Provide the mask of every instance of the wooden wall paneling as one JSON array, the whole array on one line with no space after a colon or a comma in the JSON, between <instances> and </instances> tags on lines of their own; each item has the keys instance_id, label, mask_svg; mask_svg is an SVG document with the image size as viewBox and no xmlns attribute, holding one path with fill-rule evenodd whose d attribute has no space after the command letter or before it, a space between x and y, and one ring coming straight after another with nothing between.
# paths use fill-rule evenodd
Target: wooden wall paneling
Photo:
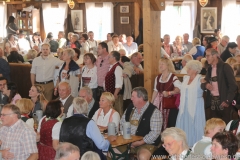
<instances>
[{"instance_id":1,"label":"wooden wall paneling","mask_svg":"<svg viewBox=\"0 0 240 160\"><path fill-rule=\"evenodd\" d=\"M82 33L86 33L87 31L86 15L86 8L84 3L75 3L75 5L74 9L71 9L74 10L83 10L83 32L79 32L78 35L79 33L79 37ZM68 8L68 14L71 14L71 10L69 7Z\"/></svg>"},{"instance_id":2,"label":"wooden wall paneling","mask_svg":"<svg viewBox=\"0 0 240 160\"><path fill-rule=\"evenodd\" d=\"M126 34L128 36L132 35L132 33L134 30L134 24L135 26L134 17L134 3L130 2L131 3L125 2L123 3L118 3L114 8L114 33L118 34L118 35L122 34ZM129 13L120 13L120 6L129 6ZM121 24L120 21L120 17L129 17L129 24Z\"/></svg>"},{"instance_id":3,"label":"wooden wall paneling","mask_svg":"<svg viewBox=\"0 0 240 160\"><path fill-rule=\"evenodd\" d=\"M139 3L135 2L134 5L134 26L133 26L135 38L136 40L136 38L139 34L139 21L141 17L142 19L142 8L141 10L142 7Z\"/></svg>"},{"instance_id":4,"label":"wooden wall paneling","mask_svg":"<svg viewBox=\"0 0 240 160\"><path fill-rule=\"evenodd\" d=\"M152 92L153 92L154 80L155 78L158 74L158 63L160 56L159 52L160 50L160 18L161 12L159 11L154 11L151 9L150 2L149 0L143 0L143 35L144 55L144 87L147 89L148 93L149 100L151 100Z\"/></svg>"},{"instance_id":5,"label":"wooden wall paneling","mask_svg":"<svg viewBox=\"0 0 240 160\"><path fill-rule=\"evenodd\" d=\"M204 7L217 7L217 24L218 28L221 28L221 24L222 12L222 1L220 0L212 0ZM202 8L198 2L197 4L197 17L196 21L200 21L198 22L201 23L201 16L200 18L201 14L201 8ZM202 35L206 35L208 34L204 34Z\"/></svg>"}]
</instances>

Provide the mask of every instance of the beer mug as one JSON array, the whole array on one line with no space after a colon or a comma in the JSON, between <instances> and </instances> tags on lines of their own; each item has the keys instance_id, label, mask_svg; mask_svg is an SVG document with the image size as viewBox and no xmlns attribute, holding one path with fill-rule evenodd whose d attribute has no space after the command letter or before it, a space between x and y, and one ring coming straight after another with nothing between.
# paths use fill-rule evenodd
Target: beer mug
<instances>
[{"instance_id":1,"label":"beer mug","mask_svg":"<svg viewBox=\"0 0 240 160\"><path fill-rule=\"evenodd\" d=\"M39 122L43 115L43 111L41 110L37 110L36 113L37 119L38 117L38 122Z\"/></svg>"},{"instance_id":2,"label":"beer mug","mask_svg":"<svg viewBox=\"0 0 240 160\"><path fill-rule=\"evenodd\" d=\"M110 122L109 124L108 122L108 137L110 135L114 135L115 137L116 133L116 126L114 122Z\"/></svg>"},{"instance_id":3,"label":"beer mug","mask_svg":"<svg viewBox=\"0 0 240 160\"><path fill-rule=\"evenodd\" d=\"M123 138L126 139L131 139L131 126L130 122L125 122L123 125Z\"/></svg>"}]
</instances>

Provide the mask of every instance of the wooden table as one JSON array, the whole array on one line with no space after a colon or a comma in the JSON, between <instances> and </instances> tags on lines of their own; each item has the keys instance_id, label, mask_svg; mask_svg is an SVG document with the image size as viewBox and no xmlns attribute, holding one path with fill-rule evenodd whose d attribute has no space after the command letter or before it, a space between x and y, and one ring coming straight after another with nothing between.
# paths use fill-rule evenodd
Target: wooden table
<instances>
[{"instance_id":1,"label":"wooden table","mask_svg":"<svg viewBox=\"0 0 240 160\"><path fill-rule=\"evenodd\" d=\"M123 135L119 135L115 141L110 142L110 143L112 147L113 148L124 145L129 144L133 142L139 141L143 139L143 137L141 136L131 135L131 139L125 139L124 140ZM107 135L104 135L104 138L107 138Z\"/></svg>"}]
</instances>

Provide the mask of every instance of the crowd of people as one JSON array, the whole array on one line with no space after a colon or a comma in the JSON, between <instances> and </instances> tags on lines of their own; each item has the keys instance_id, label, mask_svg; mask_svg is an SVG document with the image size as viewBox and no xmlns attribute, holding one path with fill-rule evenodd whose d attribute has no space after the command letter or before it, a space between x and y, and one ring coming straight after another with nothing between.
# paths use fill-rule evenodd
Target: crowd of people
<instances>
[{"instance_id":1,"label":"crowd of people","mask_svg":"<svg viewBox=\"0 0 240 160\"><path fill-rule=\"evenodd\" d=\"M44 160L69 158L74 159L104 159L110 158L108 152L110 143L116 140L117 135L110 135L105 139L102 134L107 131L109 123L115 123L117 133L122 133L125 122L130 122L132 135L143 136L142 140L133 142L129 151L141 160L146 160L159 156L165 156L174 160L193 159L230 159L238 157L240 148L239 120L233 119L232 114L237 111L240 117L240 105L236 97L238 93L238 87L235 77L240 75L240 36L237 37L237 43L229 41L228 36L220 37L218 29L215 36L204 36L202 46L200 39L196 37L190 43L188 33L176 37L174 42L170 45L170 37L167 33L163 38L158 69L160 74L155 78L152 96L141 86L133 88L130 79L132 75L143 74L143 56L133 38L124 34L119 36L113 33L109 33L105 42L94 41L94 32L82 33L80 40L78 34L68 32L68 38L64 39L64 32L60 31L57 40L53 39L52 33L48 34L46 39L42 42L38 33L34 33L30 42L25 37L23 32L19 31L18 41L16 41L14 33L9 33L4 50L0 50L0 90L1 120L2 124L0 131L1 154L4 159L37 159ZM22 98L15 83L11 81L9 73L9 63L31 63L30 77L32 86L29 90L29 99L26 97ZM128 149L128 145L113 148L115 153L122 153ZM43 117L36 123L35 116L40 109L43 113ZM123 101L130 99L132 103L127 106L123 106ZM176 73L184 74L182 82L177 78ZM210 109L210 116L206 118L206 108ZM205 99L202 97L205 91Z\"/></svg>"}]
</instances>

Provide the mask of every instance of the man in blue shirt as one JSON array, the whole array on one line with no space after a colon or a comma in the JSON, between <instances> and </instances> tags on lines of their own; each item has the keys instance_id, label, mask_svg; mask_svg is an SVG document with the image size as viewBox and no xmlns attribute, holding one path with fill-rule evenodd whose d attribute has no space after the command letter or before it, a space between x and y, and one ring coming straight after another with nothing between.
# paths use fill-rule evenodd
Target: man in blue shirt
<instances>
[{"instance_id":1,"label":"man in blue shirt","mask_svg":"<svg viewBox=\"0 0 240 160\"><path fill-rule=\"evenodd\" d=\"M74 115L70 117L65 119L62 124L60 132L60 137L59 141L62 142L68 142L73 144L79 147L81 155L88 151L93 151L97 153L98 153L102 160L107 158L103 155L102 151L108 151L108 150L110 143L109 141L114 141L118 137L114 136L110 136L106 139L102 136L98 127L94 121L86 117L86 116L88 112L88 105L87 101L83 98L79 97L75 97L77 98L74 98L73 103Z\"/></svg>"}]
</instances>

